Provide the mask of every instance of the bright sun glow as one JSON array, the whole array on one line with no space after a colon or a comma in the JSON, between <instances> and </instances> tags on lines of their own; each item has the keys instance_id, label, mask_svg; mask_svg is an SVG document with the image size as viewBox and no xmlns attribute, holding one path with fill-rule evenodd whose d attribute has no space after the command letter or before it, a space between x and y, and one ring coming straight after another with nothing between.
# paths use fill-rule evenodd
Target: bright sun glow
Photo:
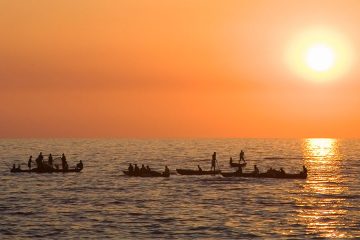
<instances>
[{"instance_id":1,"label":"bright sun glow","mask_svg":"<svg viewBox=\"0 0 360 240\"><path fill-rule=\"evenodd\" d=\"M318 44L311 46L308 50L306 56L306 62L309 67L315 71L320 72L328 71L332 67L334 66L335 60L335 56L333 51L330 47L325 45L326 44Z\"/></svg>"},{"instance_id":2,"label":"bright sun glow","mask_svg":"<svg viewBox=\"0 0 360 240\"><path fill-rule=\"evenodd\" d=\"M302 33L294 37L294 38L290 43L286 53L286 63L293 72L304 79L318 82L322 82L331 80L338 79L347 73L350 67L352 60L352 50L349 43L345 37L339 34L324 28L316 28Z\"/></svg>"}]
</instances>

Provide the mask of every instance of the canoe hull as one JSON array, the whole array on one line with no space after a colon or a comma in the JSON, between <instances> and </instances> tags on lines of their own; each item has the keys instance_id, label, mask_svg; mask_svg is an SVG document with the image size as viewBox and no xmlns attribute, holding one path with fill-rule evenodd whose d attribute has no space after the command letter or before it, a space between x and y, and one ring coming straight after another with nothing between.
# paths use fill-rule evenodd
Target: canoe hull
<instances>
[{"instance_id":1,"label":"canoe hull","mask_svg":"<svg viewBox=\"0 0 360 240\"><path fill-rule=\"evenodd\" d=\"M123 171L124 174L128 176L135 177L170 177L170 174L160 173L161 172L152 171L149 173L145 173L137 174L131 173L128 171Z\"/></svg>"},{"instance_id":2,"label":"canoe hull","mask_svg":"<svg viewBox=\"0 0 360 240\"><path fill-rule=\"evenodd\" d=\"M67 173L80 172L83 170L81 169L69 169L65 171L61 169L54 169L40 170L36 168L30 170L29 169L25 170L17 169L10 169L10 172L13 173Z\"/></svg>"},{"instance_id":3,"label":"canoe hull","mask_svg":"<svg viewBox=\"0 0 360 240\"><path fill-rule=\"evenodd\" d=\"M307 178L307 174L302 173L296 174L275 174L263 173L257 174L253 173L249 173L227 172L229 173L223 172L225 173L221 173L223 177L236 177L255 178L269 178L288 179L305 179Z\"/></svg>"},{"instance_id":4,"label":"canoe hull","mask_svg":"<svg viewBox=\"0 0 360 240\"><path fill-rule=\"evenodd\" d=\"M176 169L177 173L181 175L213 175L220 174L220 170L210 171L203 171L187 169Z\"/></svg>"}]
</instances>

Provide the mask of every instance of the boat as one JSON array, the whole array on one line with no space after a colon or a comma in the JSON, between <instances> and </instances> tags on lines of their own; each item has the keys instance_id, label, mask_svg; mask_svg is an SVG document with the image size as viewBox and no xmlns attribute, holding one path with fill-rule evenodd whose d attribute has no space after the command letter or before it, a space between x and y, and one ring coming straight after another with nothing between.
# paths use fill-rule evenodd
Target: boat
<instances>
[{"instance_id":1,"label":"boat","mask_svg":"<svg viewBox=\"0 0 360 240\"><path fill-rule=\"evenodd\" d=\"M137 177L170 177L170 173L168 173L166 174L165 172L161 173L156 171L152 171L144 173L140 173L134 174L136 173L131 173L128 171L123 171L124 174L128 176Z\"/></svg>"},{"instance_id":2,"label":"boat","mask_svg":"<svg viewBox=\"0 0 360 240\"><path fill-rule=\"evenodd\" d=\"M257 173L259 174L254 173L250 173L230 172L223 172L220 174L224 177L238 177L257 178L269 178L288 179L306 179L307 177L307 173L301 172L297 174L281 173L268 172L264 173Z\"/></svg>"},{"instance_id":3,"label":"boat","mask_svg":"<svg viewBox=\"0 0 360 240\"><path fill-rule=\"evenodd\" d=\"M11 171L9 172L14 173L64 173L81 172L82 170L82 168L75 168L66 170L60 169L40 169L34 168L30 170L31 169L24 169L24 170L17 168L13 168L9 170Z\"/></svg>"},{"instance_id":4,"label":"boat","mask_svg":"<svg viewBox=\"0 0 360 240\"><path fill-rule=\"evenodd\" d=\"M230 160L229 164L230 164L231 167L244 167L248 164L246 162L242 163L236 163Z\"/></svg>"},{"instance_id":5,"label":"boat","mask_svg":"<svg viewBox=\"0 0 360 240\"><path fill-rule=\"evenodd\" d=\"M190 170L192 169L176 169L177 173L181 175L213 175L220 174L221 172L220 170L210 171Z\"/></svg>"}]
</instances>

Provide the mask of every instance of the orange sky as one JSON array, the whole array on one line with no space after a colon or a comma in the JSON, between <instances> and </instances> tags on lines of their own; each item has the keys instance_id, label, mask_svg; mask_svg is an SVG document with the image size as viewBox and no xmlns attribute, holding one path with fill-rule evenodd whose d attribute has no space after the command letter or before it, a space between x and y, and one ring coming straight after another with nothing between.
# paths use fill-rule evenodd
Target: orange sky
<instances>
[{"instance_id":1,"label":"orange sky","mask_svg":"<svg viewBox=\"0 0 360 240\"><path fill-rule=\"evenodd\" d=\"M339 137L360 137L360 68L358 59L360 36L360 2L356 0L350 1L269 1L153 0L94 1L88 0L36 1L1 0L0 8L0 137ZM354 50L354 63L348 72L335 81L319 83L307 81L290 70L284 62L286 47L294 36L310 28L321 26L332 29L347 37Z\"/></svg>"}]
</instances>

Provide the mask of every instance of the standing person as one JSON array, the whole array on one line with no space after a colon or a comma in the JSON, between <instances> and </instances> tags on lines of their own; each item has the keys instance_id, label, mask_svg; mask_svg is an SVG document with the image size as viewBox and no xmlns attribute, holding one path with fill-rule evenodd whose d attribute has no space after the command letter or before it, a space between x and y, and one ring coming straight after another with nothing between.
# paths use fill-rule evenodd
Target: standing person
<instances>
[{"instance_id":1,"label":"standing person","mask_svg":"<svg viewBox=\"0 0 360 240\"><path fill-rule=\"evenodd\" d=\"M212 156L211 165L211 170L215 171L216 165L216 152L214 152Z\"/></svg>"},{"instance_id":2,"label":"standing person","mask_svg":"<svg viewBox=\"0 0 360 240\"><path fill-rule=\"evenodd\" d=\"M240 157L239 164L241 161L241 159L244 163L245 161L244 156L244 152L242 149L240 152Z\"/></svg>"},{"instance_id":3,"label":"standing person","mask_svg":"<svg viewBox=\"0 0 360 240\"><path fill-rule=\"evenodd\" d=\"M53 158L51 153L50 152L48 159L48 164L52 169L53 165Z\"/></svg>"},{"instance_id":4,"label":"standing person","mask_svg":"<svg viewBox=\"0 0 360 240\"><path fill-rule=\"evenodd\" d=\"M28 166L29 170L31 170L32 160L32 156L30 156L28 162Z\"/></svg>"},{"instance_id":5,"label":"standing person","mask_svg":"<svg viewBox=\"0 0 360 240\"><path fill-rule=\"evenodd\" d=\"M61 158L62 164L62 168L63 170L67 170L67 163L66 158L64 153L63 153Z\"/></svg>"}]
</instances>

